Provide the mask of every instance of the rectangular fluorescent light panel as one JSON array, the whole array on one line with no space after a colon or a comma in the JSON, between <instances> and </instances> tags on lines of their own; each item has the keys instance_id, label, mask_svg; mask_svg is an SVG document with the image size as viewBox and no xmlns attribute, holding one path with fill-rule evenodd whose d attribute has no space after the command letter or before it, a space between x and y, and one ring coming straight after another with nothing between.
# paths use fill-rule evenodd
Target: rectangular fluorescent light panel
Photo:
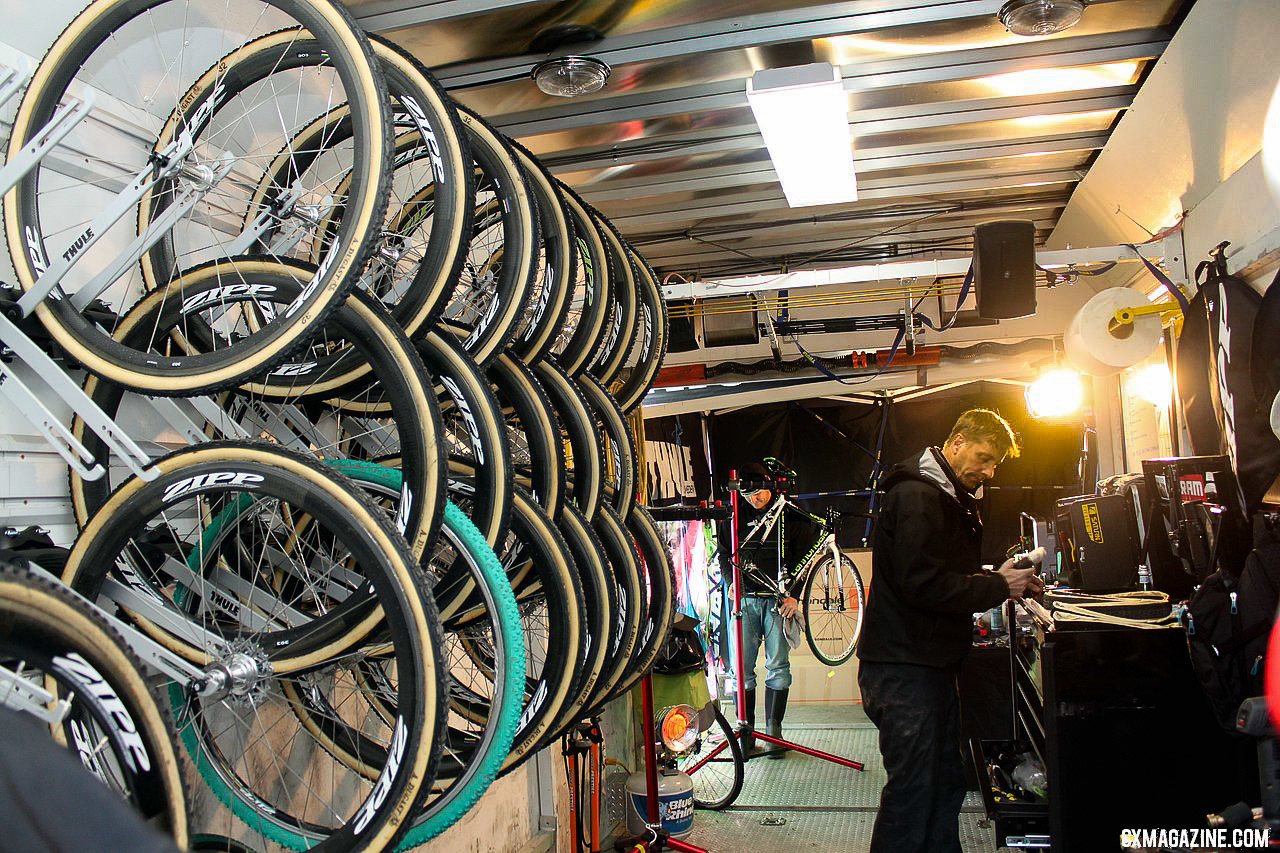
<instances>
[{"instance_id":1,"label":"rectangular fluorescent light panel","mask_svg":"<svg viewBox=\"0 0 1280 853\"><path fill-rule=\"evenodd\" d=\"M758 71L747 82L747 96L790 207L798 207L854 201L857 197L851 133L848 122L848 103L839 70L827 63Z\"/></svg>"}]
</instances>

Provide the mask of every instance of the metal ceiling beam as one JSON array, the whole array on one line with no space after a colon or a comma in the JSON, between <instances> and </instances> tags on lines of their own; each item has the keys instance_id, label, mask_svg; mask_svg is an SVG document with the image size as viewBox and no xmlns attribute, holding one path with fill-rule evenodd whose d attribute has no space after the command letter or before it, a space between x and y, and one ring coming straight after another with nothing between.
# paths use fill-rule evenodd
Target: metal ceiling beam
<instances>
[{"instance_id":1,"label":"metal ceiling beam","mask_svg":"<svg viewBox=\"0 0 1280 853\"><path fill-rule=\"evenodd\" d=\"M779 265L778 261L784 258L794 261L828 253L845 247L857 251L884 249L891 246L922 242L927 243L943 241L955 244L967 244L972 240L975 221L952 223L946 226L890 233L874 232L854 232L832 233L823 236L763 243L739 242L723 247L690 239L678 247L672 247L666 252L646 246L642 253L650 265L666 267L681 266L685 268L700 267L742 257L734 250L759 258L762 265ZM1019 217L1033 221L1036 230L1047 235L1056 223L1058 214L1051 212L1043 215Z\"/></svg>"},{"instance_id":2,"label":"metal ceiling beam","mask_svg":"<svg viewBox=\"0 0 1280 853\"><path fill-rule=\"evenodd\" d=\"M841 69L845 90L854 92L912 84L949 82L1032 69L1054 68L1156 58L1162 54L1170 39L1161 29L1098 34L1050 41L1019 42L997 47L921 55L844 65ZM528 136L602 124L747 107L744 79L740 78L634 94L604 95L584 101L491 117L494 124L512 136Z\"/></svg>"},{"instance_id":3,"label":"metal ceiling beam","mask_svg":"<svg viewBox=\"0 0 1280 853\"><path fill-rule=\"evenodd\" d=\"M610 200L631 199L680 192L689 192L775 182L777 178L770 160L765 156L761 161L682 170L634 178L610 178L594 184L578 184L577 191L594 202ZM936 152L925 154L878 157L855 151L854 157L860 187L875 185L867 182L875 172L927 165L940 165L1054 153L1094 151L1105 146L1108 136L1104 134L1047 139L1032 143L1015 143Z\"/></svg>"},{"instance_id":4,"label":"metal ceiling beam","mask_svg":"<svg viewBox=\"0 0 1280 853\"><path fill-rule=\"evenodd\" d=\"M1012 119L1127 109L1132 103L1137 86L1125 86L1085 93L1062 93L1052 96L1033 96L935 104L914 105L867 111L855 115L851 124L855 137L910 130ZM554 173L564 174L595 168L605 168L651 160L762 149L763 142L756 125L752 123L699 131L647 137L641 141L625 145L595 147L540 157Z\"/></svg>"},{"instance_id":5,"label":"metal ceiling beam","mask_svg":"<svg viewBox=\"0 0 1280 853\"><path fill-rule=\"evenodd\" d=\"M383 32L428 23L490 12L500 9L534 4L543 0L385 0L365 4L351 10L357 22L366 30L373 32Z\"/></svg>"},{"instance_id":6,"label":"metal ceiling beam","mask_svg":"<svg viewBox=\"0 0 1280 853\"><path fill-rule=\"evenodd\" d=\"M637 150L614 151L600 147L562 153L546 153L539 160L554 174L585 172L671 158L685 159L702 154L717 154L727 150L711 142L681 147L677 150L647 151ZM1092 143L1091 137L1109 138L1108 132L1067 134L1033 135L996 139L985 137L964 138L939 142L919 143L871 148L859 148L855 142L854 163L880 158L907 157L919 154L942 154L946 152L973 150L986 147L1068 139L1079 137Z\"/></svg>"},{"instance_id":7,"label":"metal ceiling beam","mask_svg":"<svg viewBox=\"0 0 1280 853\"><path fill-rule=\"evenodd\" d=\"M669 300L746 294L760 291L793 290L826 285L841 285L912 278L920 278L964 275L972 259L962 258L870 264L830 269L807 269L784 273L770 273L668 285L662 287L664 297ZM1036 250L1037 265L1049 267L1116 262L1135 262L1140 260L1139 253L1148 260L1157 261L1167 258L1181 261L1182 241L1180 231L1160 241L1145 244L1059 250Z\"/></svg>"},{"instance_id":8,"label":"metal ceiling beam","mask_svg":"<svg viewBox=\"0 0 1280 853\"><path fill-rule=\"evenodd\" d=\"M669 59L687 55L809 40L915 24L930 24L975 17L994 16L1002 6L1002 0L861 0L853 13L849 2L717 19L605 38L591 46L590 54L614 67L629 63ZM539 53L438 67L434 73L446 88L471 87L525 76L533 64L548 57Z\"/></svg>"},{"instance_id":9,"label":"metal ceiling beam","mask_svg":"<svg viewBox=\"0 0 1280 853\"><path fill-rule=\"evenodd\" d=\"M694 221L752 213L767 210L788 210L779 187L766 192L737 194L727 201L714 199L682 201L677 210L670 205L640 210L625 208L603 211L624 234L648 224ZM1074 183L1080 180L1082 173L1075 170L1006 174L992 173L978 177L909 183L859 190L859 200L894 199L912 196L936 196L941 194L1041 186L1052 184Z\"/></svg>"},{"instance_id":10,"label":"metal ceiling beam","mask_svg":"<svg viewBox=\"0 0 1280 853\"><path fill-rule=\"evenodd\" d=\"M919 219L929 211L905 205L901 211L886 211L870 215L824 219L810 218L787 218L755 221L745 220L714 229L631 233L627 238L638 248L643 248L645 254L662 251L661 247L684 243L693 237L704 237L722 240L746 240L751 234L766 233L785 239L806 239L809 233L824 233L829 230L843 229L841 233L851 233L848 229L866 229ZM1070 195L1063 195L1021 200L977 202L937 213L929 221L940 222L956 219L1003 217L1023 218L1034 212L1062 209L1069 201Z\"/></svg>"}]
</instances>

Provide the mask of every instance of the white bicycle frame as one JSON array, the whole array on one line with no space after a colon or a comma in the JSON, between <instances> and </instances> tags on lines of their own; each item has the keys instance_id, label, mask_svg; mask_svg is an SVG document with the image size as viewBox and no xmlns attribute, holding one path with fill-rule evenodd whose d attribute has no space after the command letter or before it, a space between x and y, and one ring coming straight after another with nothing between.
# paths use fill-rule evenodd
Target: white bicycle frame
<instances>
[{"instance_id":1,"label":"white bicycle frame","mask_svg":"<svg viewBox=\"0 0 1280 853\"><path fill-rule=\"evenodd\" d=\"M824 552L830 555L834 565L838 566L842 555L836 542L834 530L829 529L824 537L816 543L789 581L785 583L775 578L764 578L756 571L752 571L753 579L766 581L780 597L786 597L791 586L800 586L812 571ZM813 518L817 518L789 500L785 492L777 495L775 503L755 524L738 546L739 551L759 534L762 540L767 540L785 510L790 507ZM778 541L779 552L782 546L781 537ZM779 565L781 565L781 552L779 554Z\"/></svg>"}]
</instances>

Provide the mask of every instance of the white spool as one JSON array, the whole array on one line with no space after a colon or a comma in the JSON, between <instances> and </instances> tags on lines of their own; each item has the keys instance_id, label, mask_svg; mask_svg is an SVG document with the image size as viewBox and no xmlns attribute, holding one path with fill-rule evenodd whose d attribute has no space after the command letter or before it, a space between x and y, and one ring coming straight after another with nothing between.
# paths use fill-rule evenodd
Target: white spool
<instances>
[{"instance_id":1,"label":"white spool","mask_svg":"<svg viewBox=\"0 0 1280 853\"><path fill-rule=\"evenodd\" d=\"M1150 302L1138 291L1124 287L1114 287L1099 292L1086 303L1071 320L1064 335L1065 350L1069 361L1081 371L1096 376L1112 375L1143 360L1159 346L1161 332L1161 320L1158 314L1136 316L1132 324L1121 326L1113 331L1110 327L1117 309L1146 306Z\"/></svg>"}]
</instances>

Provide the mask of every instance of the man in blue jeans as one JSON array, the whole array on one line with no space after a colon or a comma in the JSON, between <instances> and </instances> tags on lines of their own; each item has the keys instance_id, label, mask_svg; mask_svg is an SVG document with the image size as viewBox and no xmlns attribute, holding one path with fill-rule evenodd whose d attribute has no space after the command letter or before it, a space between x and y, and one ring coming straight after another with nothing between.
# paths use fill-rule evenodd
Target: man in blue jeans
<instances>
[{"instance_id":1,"label":"man in blue jeans","mask_svg":"<svg viewBox=\"0 0 1280 853\"><path fill-rule=\"evenodd\" d=\"M798 611L797 598L788 596L779 601L777 594L764 583L764 579L784 579L801 555L796 552L804 546L803 519L794 513L785 513L767 537L757 536L738 551L743 582L742 623L747 723L751 727L742 739L743 752L748 755L754 747L756 684L755 667L761 642L765 649L765 687L766 734L781 738L781 728L792 678L789 660L790 648L784 635L783 620ZM763 464L751 462L740 472L741 494L738 517L738 542L742 542L773 504L776 496ZM785 757L786 750L778 749L770 753L771 760ZM779 560L779 536L783 542Z\"/></svg>"}]
</instances>

